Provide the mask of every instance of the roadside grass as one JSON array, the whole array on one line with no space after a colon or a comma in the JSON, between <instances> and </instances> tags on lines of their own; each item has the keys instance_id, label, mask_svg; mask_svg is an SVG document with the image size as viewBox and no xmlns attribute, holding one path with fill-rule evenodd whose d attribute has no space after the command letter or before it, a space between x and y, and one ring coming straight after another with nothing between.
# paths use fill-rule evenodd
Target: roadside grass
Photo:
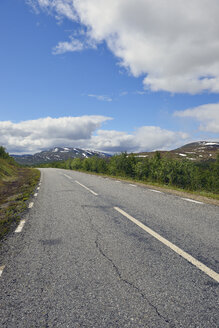
<instances>
[{"instance_id":1,"label":"roadside grass","mask_svg":"<svg viewBox=\"0 0 219 328\"><path fill-rule=\"evenodd\" d=\"M40 171L36 169L28 168L17 167L12 165L9 165L2 160L0 160L0 225L0 240L9 232L11 227L19 221L22 213L27 207L27 201L32 194L33 194L40 177Z\"/></svg>"},{"instance_id":2,"label":"roadside grass","mask_svg":"<svg viewBox=\"0 0 219 328\"><path fill-rule=\"evenodd\" d=\"M134 179L134 178L118 176L114 176L101 173L91 172L79 169L77 170L72 170L88 174L105 177L105 178L109 178L115 180L119 180L129 183L135 183L139 185L151 188L155 187L158 190L184 197L190 197L192 199L198 200L206 202L210 204L218 205L219 207L219 194L211 193L213 192L199 191L193 191L173 186L174 185L170 185L160 184L160 183Z\"/></svg>"}]
</instances>

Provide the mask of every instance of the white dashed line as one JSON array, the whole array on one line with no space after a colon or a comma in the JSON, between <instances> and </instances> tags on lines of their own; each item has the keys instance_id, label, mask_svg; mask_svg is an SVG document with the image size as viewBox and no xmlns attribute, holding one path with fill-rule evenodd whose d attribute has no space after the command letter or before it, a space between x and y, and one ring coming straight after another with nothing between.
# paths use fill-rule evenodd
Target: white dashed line
<instances>
[{"instance_id":1,"label":"white dashed line","mask_svg":"<svg viewBox=\"0 0 219 328\"><path fill-rule=\"evenodd\" d=\"M71 179L73 178L65 174L63 175L69 179Z\"/></svg>"},{"instance_id":2,"label":"white dashed line","mask_svg":"<svg viewBox=\"0 0 219 328\"><path fill-rule=\"evenodd\" d=\"M148 233L158 240L171 249L176 253L191 263L210 277L214 279L215 281L219 282L219 274L216 272L212 270L202 263L178 247L148 227L118 207L114 207L114 209L127 218Z\"/></svg>"},{"instance_id":3,"label":"white dashed line","mask_svg":"<svg viewBox=\"0 0 219 328\"><path fill-rule=\"evenodd\" d=\"M35 192L34 197L37 197L38 195L38 193L36 193Z\"/></svg>"},{"instance_id":4,"label":"white dashed line","mask_svg":"<svg viewBox=\"0 0 219 328\"><path fill-rule=\"evenodd\" d=\"M161 191L150 189L147 190L158 193L163 193Z\"/></svg>"},{"instance_id":5,"label":"white dashed line","mask_svg":"<svg viewBox=\"0 0 219 328\"><path fill-rule=\"evenodd\" d=\"M114 182L120 183L122 181L117 180Z\"/></svg>"},{"instance_id":6,"label":"white dashed line","mask_svg":"<svg viewBox=\"0 0 219 328\"><path fill-rule=\"evenodd\" d=\"M5 267L6 266L0 266L0 278L2 274Z\"/></svg>"},{"instance_id":7,"label":"white dashed line","mask_svg":"<svg viewBox=\"0 0 219 328\"><path fill-rule=\"evenodd\" d=\"M191 202L199 204L205 204L203 202L197 201L190 199L185 198L181 198L181 199Z\"/></svg>"},{"instance_id":8,"label":"white dashed line","mask_svg":"<svg viewBox=\"0 0 219 328\"><path fill-rule=\"evenodd\" d=\"M26 221L25 220L21 220L17 228L16 227L15 233L20 233L21 232Z\"/></svg>"},{"instance_id":9,"label":"white dashed line","mask_svg":"<svg viewBox=\"0 0 219 328\"><path fill-rule=\"evenodd\" d=\"M98 194L93 191L79 182L76 180L75 181L75 182L84 188L89 191L93 194L97 196Z\"/></svg>"},{"instance_id":10,"label":"white dashed line","mask_svg":"<svg viewBox=\"0 0 219 328\"><path fill-rule=\"evenodd\" d=\"M40 187L37 187L37 190L40 190Z\"/></svg>"},{"instance_id":11,"label":"white dashed line","mask_svg":"<svg viewBox=\"0 0 219 328\"><path fill-rule=\"evenodd\" d=\"M137 186L133 184L128 184L133 187L137 187Z\"/></svg>"},{"instance_id":12,"label":"white dashed line","mask_svg":"<svg viewBox=\"0 0 219 328\"><path fill-rule=\"evenodd\" d=\"M34 204L33 202L30 202L28 206L28 208L32 208Z\"/></svg>"}]
</instances>

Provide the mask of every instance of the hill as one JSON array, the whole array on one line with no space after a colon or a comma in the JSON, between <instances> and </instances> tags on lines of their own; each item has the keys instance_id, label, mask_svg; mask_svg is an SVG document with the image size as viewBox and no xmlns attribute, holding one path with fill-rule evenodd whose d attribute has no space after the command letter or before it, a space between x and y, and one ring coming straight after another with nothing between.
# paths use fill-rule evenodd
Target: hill
<instances>
[{"instance_id":1,"label":"hill","mask_svg":"<svg viewBox=\"0 0 219 328\"><path fill-rule=\"evenodd\" d=\"M88 158L94 156L96 156L100 158L105 158L110 156L111 155L105 153L77 148L63 147L65 148L59 147L55 147L53 148L48 150L42 151L33 155L11 155L15 160L18 163L24 165L35 165L39 164L50 163L56 161L64 161L68 159L79 158Z\"/></svg>"},{"instance_id":2,"label":"hill","mask_svg":"<svg viewBox=\"0 0 219 328\"><path fill-rule=\"evenodd\" d=\"M0 147L0 240L10 230L10 226L15 224L19 221L20 215L25 208L27 207L26 202L31 194L32 194L39 179L40 174L39 170L21 167L15 162L15 161L5 150L1 145Z\"/></svg>"},{"instance_id":3,"label":"hill","mask_svg":"<svg viewBox=\"0 0 219 328\"><path fill-rule=\"evenodd\" d=\"M200 141L198 142L190 143L183 146L174 150L168 151L160 151L161 157L164 157L176 159L187 159L191 161L202 162L200 161L205 161L213 159L215 160L216 159L218 154L219 154L219 142ZM154 152L140 152L142 153L135 154L135 156L140 157L152 157L154 154Z\"/></svg>"}]
</instances>

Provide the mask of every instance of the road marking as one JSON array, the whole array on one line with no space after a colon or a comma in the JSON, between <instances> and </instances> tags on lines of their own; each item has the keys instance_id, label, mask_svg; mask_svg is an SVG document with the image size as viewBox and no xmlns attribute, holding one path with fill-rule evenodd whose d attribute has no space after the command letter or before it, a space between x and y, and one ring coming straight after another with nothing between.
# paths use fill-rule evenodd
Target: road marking
<instances>
[{"instance_id":1,"label":"road marking","mask_svg":"<svg viewBox=\"0 0 219 328\"><path fill-rule=\"evenodd\" d=\"M67 175L65 173L64 176L70 179L71 179L73 178Z\"/></svg>"},{"instance_id":2,"label":"road marking","mask_svg":"<svg viewBox=\"0 0 219 328\"><path fill-rule=\"evenodd\" d=\"M32 208L34 204L33 202L30 202L28 206L28 208Z\"/></svg>"},{"instance_id":3,"label":"road marking","mask_svg":"<svg viewBox=\"0 0 219 328\"><path fill-rule=\"evenodd\" d=\"M0 266L0 278L2 274L5 267L6 266Z\"/></svg>"},{"instance_id":4,"label":"road marking","mask_svg":"<svg viewBox=\"0 0 219 328\"><path fill-rule=\"evenodd\" d=\"M40 190L40 187L37 187L37 190Z\"/></svg>"},{"instance_id":5,"label":"road marking","mask_svg":"<svg viewBox=\"0 0 219 328\"><path fill-rule=\"evenodd\" d=\"M20 233L21 232L26 221L25 220L21 220L17 228L16 227L15 233Z\"/></svg>"},{"instance_id":6,"label":"road marking","mask_svg":"<svg viewBox=\"0 0 219 328\"><path fill-rule=\"evenodd\" d=\"M219 274L208 267L178 247L148 227L118 207L114 207L114 209L120 213L148 233L161 242L182 257L202 271L210 277L214 279L215 281L219 282Z\"/></svg>"},{"instance_id":7,"label":"road marking","mask_svg":"<svg viewBox=\"0 0 219 328\"><path fill-rule=\"evenodd\" d=\"M199 204L205 204L203 202L197 201L191 199L185 198L181 198L181 199L191 202Z\"/></svg>"},{"instance_id":8,"label":"road marking","mask_svg":"<svg viewBox=\"0 0 219 328\"><path fill-rule=\"evenodd\" d=\"M129 184L130 186L137 187L137 186L133 184Z\"/></svg>"},{"instance_id":9,"label":"road marking","mask_svg":"<svg viewBox=\"0 0 219 328\"><path fill-rule=\"evenodd\" d=\"M36 193L35 192L34 197L37 197L38 195L38 193Z\"/></svg>"},{"instance_id":10,"label":"road marking","mask_svg":"<svg viewBox=\"0 0 219 328\"><path fill-rule=\"evenodd\" d=\"M74 181L81 186L89 191L93 194L97 196L98 194L93 191L79 182L76 180Z\"/></svg>"},{"instance_id":11,"label":"road marking","mask_svg":"<svg viewBox=\"0 0 219 328\"><path fill-rule=\"evenodd\" d=\"M118 183L119 181L119 183L122 182L118 180L114 181Z\"/></svg>"},{"instance_id":12,"label":"road marking","mask_svg":"<svg viewBox=\"0 0 219 328\"><path fill-rule=\"evenodd\" d=\"M157 190L151 189L147 189L153 192L159 193L163 193L162 192Z\"/></svg>"}]
</instances>

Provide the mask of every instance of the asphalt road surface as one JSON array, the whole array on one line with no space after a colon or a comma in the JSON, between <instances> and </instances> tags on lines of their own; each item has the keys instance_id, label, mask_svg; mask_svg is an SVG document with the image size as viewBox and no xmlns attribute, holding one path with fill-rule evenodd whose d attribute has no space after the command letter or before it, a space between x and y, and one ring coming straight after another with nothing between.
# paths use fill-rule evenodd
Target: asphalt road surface
<instances>
[{"instance_id":1,"label":"asphalt road surface","mask_svg":"<svg viewBox=\"0 0 219 328\"><path fill-rule=\"evenodd\" d=\"M201 327L206 328L219 327L218 304L218 283L219 279L218 244L219 207L196 202L127 183L72 171L56 169L41 169L41 182L19 226L2 244L0 260L0 327L14 328L79 327L153 327L157 328L174 327Z\"/></svg>"}]
</instances>

